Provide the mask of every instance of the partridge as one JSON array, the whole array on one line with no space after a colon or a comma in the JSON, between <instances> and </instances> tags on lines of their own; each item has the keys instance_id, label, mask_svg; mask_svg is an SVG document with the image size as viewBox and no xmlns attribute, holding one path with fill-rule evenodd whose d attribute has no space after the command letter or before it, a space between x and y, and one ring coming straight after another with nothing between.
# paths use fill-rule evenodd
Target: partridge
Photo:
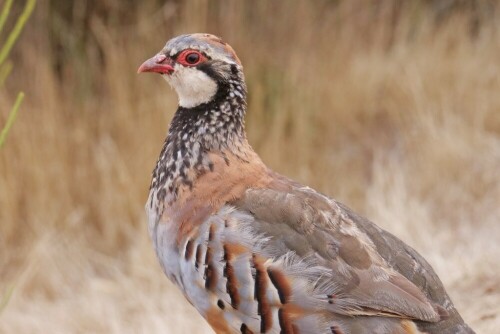
<instances>
[{"instance_id":1,"label":"partridge","mask_svg":"<svg viewBox=\"0 0 500 334\"><path fill-rule=\"evenodd\" d=\"M181 289L188 300L208 322L216 333L327 333L331 334L368 333L474 333L463 321L431 266L412 248L339 202L270 170L262 161L247 141L244 125L246 106L246 89L242 64L232 48L218 37L208 34L190 34L171 38L160 52L142 64L137 72L158 72L177 92L179 103L154 170L146 207L149 233L160 263L166 275Z\"/></svg>"}]
</instances>

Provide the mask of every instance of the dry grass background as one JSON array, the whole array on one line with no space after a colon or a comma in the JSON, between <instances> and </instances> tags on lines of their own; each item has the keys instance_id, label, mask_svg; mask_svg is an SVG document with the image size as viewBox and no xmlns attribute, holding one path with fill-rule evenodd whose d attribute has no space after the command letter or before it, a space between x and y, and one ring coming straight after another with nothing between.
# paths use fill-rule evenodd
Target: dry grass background
<instances>
[{"instance_id":1,"label":"dry grass background","mask_svg":"<svg viewBox=\"0 0 500 334\"><path fill-rule=\"evenodd\" d=\"M24 89L27 97L0 157L0 301L13 293L0 314L0 333L210 333L209 328L161 273L147 236L143 206L147 195L150 175L176 104L176 96L158 76L136 76L136 66L159 50L166 40L179 33L203 31L219 34L236 49L245 67L249 91L247 126L251 142L269 166L346 203L412 245L428 259L442 279L462 315L478 333L495 333L500 325L500 26L494 6L466 5L452 9L436 6L447 1L382 1L240 1L230 2L197 0L169 2L69 1L41 1L12 58L15 66L6 90L0 92L0 125L5 119L17 90ZM103 7L108 15L98 14Z\"/></svg>"}]
</instances>

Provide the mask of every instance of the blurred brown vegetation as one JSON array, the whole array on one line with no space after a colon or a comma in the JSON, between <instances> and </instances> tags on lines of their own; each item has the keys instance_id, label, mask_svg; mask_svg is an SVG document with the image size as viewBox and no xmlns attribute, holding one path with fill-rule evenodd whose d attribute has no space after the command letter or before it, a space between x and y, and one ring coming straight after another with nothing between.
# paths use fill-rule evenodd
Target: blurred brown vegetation
<instances>
[{"instance_id":1,"label":"blurred brown vegetation","mask_svg":"<svg viewBox=\"0 0 500 334\"><path fill-rule=\"evenodd\" d=\"M263 1L139 1L97 0L82 1L40 0L35 12L11 58L15 68L5 90L0 91L0 126L19 89L26 91L25 103L0 155L0 297L13 287L14 294L0 317L0 333L56 332L206 332L205 325L182 300L160 272L147 238L143 206L148 192L149 178L177 103L175 95L159 77L135 75L138 64L158 51L169 38L182 33L210 32L221 36L234 47L244 64L249 92L248 130L250 142L270 167L339 199L405 240L426 256L439 273L462 314L478 332L490 332L500 324L500 291L499 287L500 226L500 25L498 9L494 1Z\"/></svg>"}]
</instances>

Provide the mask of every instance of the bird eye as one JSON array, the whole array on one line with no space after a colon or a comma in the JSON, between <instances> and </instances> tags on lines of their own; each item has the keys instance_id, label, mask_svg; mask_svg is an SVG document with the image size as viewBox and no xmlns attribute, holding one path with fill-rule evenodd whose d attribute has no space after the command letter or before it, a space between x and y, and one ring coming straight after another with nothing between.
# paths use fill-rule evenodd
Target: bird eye
<instances>
[{"instance_id":1,"label":"bird eye","mask_svg":"<svg viewBox=\"0 0 500 334\"><path fill-rule=\"evenodd\" d=\"M200 57L198 53L193 52L188 54L187 54L185 58L187 63L191 64L195 64L199 61Z\"/></svg>"},{"instance_id":2,"label":"bird eye","mask_svg":"<svg viewBox=\"0 0 500 334\"><path fill-rule=\"evenodd\" d=\"M197 51L193 50L184 50L177 58L177 62L178 62L183 65L188 66L193 66L198 64L207 59L203 54Z\"/></svg>"}]
</instances>

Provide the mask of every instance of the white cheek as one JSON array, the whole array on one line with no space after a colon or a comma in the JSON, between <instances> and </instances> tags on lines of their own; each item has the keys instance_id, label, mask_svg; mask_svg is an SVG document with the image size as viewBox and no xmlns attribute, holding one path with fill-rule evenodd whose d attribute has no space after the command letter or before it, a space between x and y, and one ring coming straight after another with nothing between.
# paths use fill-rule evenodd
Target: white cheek
<instances>
[{"instance_id":1,"label":"white cheek","mask_svg":"<svg viewBox=\"0 0 500 334\"><path fill-rule=\"evenodd\" d=\"M215 81L203 72L195 68L185 67L176 64L174 71L171 75L165 75L163 76L172 87L176 90L179 100L179 105L186 108L191 108L201 104L209 102L217 92L217 85Z\"/></svg>"}]
</instances>

